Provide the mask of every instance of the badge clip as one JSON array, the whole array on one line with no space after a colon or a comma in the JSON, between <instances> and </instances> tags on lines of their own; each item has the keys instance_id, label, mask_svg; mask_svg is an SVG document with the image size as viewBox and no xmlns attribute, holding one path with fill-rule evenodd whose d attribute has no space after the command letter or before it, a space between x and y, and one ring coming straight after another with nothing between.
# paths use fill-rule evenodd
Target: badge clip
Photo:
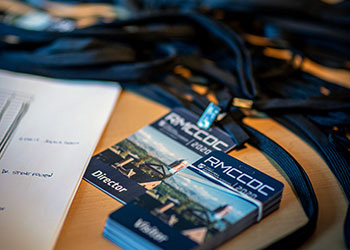
<instances>
[{"instance_id":1,"label":"badge clip","mask_svg":"<svg viewBox=\"0 0 350 250\"><path fill-rule=\"evenodd\" d=\"M216 105L213 103L211 101L205 110L202 114L197 123L197 126L202 129L209 129L209 128L215 120L219 113L221 109Z\"/></svg>"},{"instance_id":2,"label":"badge clip","mask_svg":"<svg viewBox=\"0 0 350 250\"><path fill-rule=\"evenodd\" d=\"M233 106L242 108L251 109L253 105L253 101L251 100L239 98L234 98L232 104Z\"/></svg>"}]
</instances>

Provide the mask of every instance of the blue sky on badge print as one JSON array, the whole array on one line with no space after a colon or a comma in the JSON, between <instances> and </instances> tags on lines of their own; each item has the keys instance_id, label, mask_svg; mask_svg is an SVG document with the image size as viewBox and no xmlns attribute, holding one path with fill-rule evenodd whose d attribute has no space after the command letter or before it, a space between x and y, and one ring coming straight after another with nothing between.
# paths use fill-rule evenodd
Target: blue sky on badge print
<instances>
[{"instance_id":1,"label":"blue sky on badge print","mask_svg":"<svg viewBox=\"0 0 350 250\"><path fill-rule=\"evenodd\" d=\"M225 205L231 205L232 209L229 214L225 216L225 219L229 221L230 223L234 223L251 212L256 209L256 205L253 204L241 198L234 195L231 191L212 182L203 177L188 169L184 169L179 172L166 180L167 183L189 196L192 200L201 204L211 210L213 210L220 206Z\"/></svg>"},{"instance_id":2,"label":"blue sky on badge print","mask_svg":"<svg viewBox=\"0 0 350 250\"><path fill-rule=\"evenodd\" d=\"M169 164L177 160L183 159L188 161L188 163L192 163L199 159L201 156L181 144L165 135L152 127L148 126L141 129L129 137L130 140L146 150L153 156L160 159L162 161L167 164Z\"/></svg>"}]
</instances>

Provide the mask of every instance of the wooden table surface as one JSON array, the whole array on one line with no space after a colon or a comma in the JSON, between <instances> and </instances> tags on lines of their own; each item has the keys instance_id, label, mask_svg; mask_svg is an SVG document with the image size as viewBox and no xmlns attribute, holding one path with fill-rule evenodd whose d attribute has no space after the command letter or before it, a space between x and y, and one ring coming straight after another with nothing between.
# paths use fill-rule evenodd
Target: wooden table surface
<instances>
[{"instance_id":1,"label":"wooden table surface","mask_svg":"<svg viewBox=\"0 0 350 250\"><path fill-rule=\"evenodd\" d=\"M346 214L347 202L341 188L323 160L308 144L288 130L269 118L245 118L245 122L276 141L290 153L302 165L312 181L319 203L319 217L316 232L301 248L306 249L345 249L343 234L343 222ZM231 155L248 164L283 182L285 185L280 208L258 223L250 227L239 235L223 244L219 249L254 249L261 248L296 229L306 223L307 219L285 175L273 161L253 147L249 146L239 151L231 151ZM72 204L56 244L55 250L68 249L118 249L118 246L103 237L103 229L109 214L123 205L83 180L80 185ZM102 151L118 142L167 113L170 109L127 91L123 91L115 107L108 124L96 149L95 154Z\"/></svg>"},{"instance_id":2,"label":"wooden table surface","mask_svg":"<svg viewBox=\"0 0 350 250\"><path fill-rule=\"evenodd\" d=\"M304 168L311 180L319 202L319 217L316 232L301 248L306 249L345 249L343 234L343 222L346 214L347 202L341 188L323 160L311 147L298 137L269 118L258 119L248 118L245 122L276 141L288 151ZM270 175L283 182L285 186L280 208L257 224L252 226L234 238L222 245L219 249L254 249L261 248L296 229L305 223L307 219L293 191L277 165L268 157L254 148L248 147L238 151L231 151L231 155L252 166ZM80 185L69 211L57 241L55 249L82 249L86 250L95 249L118 249L118 247L102 236L105 222L109 214L123 205L83 180ZM124 90L115 106L112 116L96 149L95 154L100 152L130 135L142 127L157 119L168 112L167 108ZM348 71L325 68L307 60L302 66L303 70L350 88L350 75ZM56 4L51 6L48 10L59 16L65 6ZM283 58L291 56L276 50L270 50L265 52L275 57ZM0 0L0 8L8 8L14 5L13 1L7 0ZM89 11L106 13L105 6L95 6L88 9ZM27 6L17 2L17 10L26 11ZM82 9L76 10L71 13L75 17L83 13Z\"/></svg>"}]
</instances>

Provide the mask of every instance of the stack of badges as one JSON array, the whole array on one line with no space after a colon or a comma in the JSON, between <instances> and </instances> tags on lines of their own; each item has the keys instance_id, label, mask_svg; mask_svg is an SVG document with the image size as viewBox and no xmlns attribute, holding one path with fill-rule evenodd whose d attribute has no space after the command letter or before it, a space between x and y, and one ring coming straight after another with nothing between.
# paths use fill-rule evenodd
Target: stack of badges
<instances>
[{"instance_id":1,"label":"stack of badges","mask_svg":"<svg viewBox=\"0 0 350 250\"><path fill-rule=\"evenodd\" d=\"M159 185L110 215L105 225L104 236L125 249L211 249L231 238L249 226L260 220L279 207L283 189L282 183L230 156L222 152L214 151L168 178Z\"/></svg>"}]
</instances>

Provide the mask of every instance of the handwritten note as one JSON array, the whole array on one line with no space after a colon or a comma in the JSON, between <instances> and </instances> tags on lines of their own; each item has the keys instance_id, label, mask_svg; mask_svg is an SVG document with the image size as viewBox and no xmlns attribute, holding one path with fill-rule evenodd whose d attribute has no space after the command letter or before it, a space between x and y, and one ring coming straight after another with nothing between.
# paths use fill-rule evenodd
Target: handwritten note
<instances>
[{"instance_id":1,"label":"handwritten note","mask_svg":"<svg viewBox=\"0 0 350 250\"><path fill-rule=\"evenodd\" d=\"M51 178L53 175L53 173L43 173L27 171L13 170L2 169L1 174L19 175L22 176L31 176L36 177Z\"/></svg>"},{"instance_id":2,"label":"handwritten note","mask_svg":"<svg viewBox=\"0 0 350 250\"><path fill-rule=\"evenodd\" d=\"M40 143L56 145L79 145L80 143L81 142L73 140L65 139L51 139L53 138L47 139L42 139L39 137L19 137L18 141L19 140L20 141L32 143Z\"/></svg>"}]
</instances>

